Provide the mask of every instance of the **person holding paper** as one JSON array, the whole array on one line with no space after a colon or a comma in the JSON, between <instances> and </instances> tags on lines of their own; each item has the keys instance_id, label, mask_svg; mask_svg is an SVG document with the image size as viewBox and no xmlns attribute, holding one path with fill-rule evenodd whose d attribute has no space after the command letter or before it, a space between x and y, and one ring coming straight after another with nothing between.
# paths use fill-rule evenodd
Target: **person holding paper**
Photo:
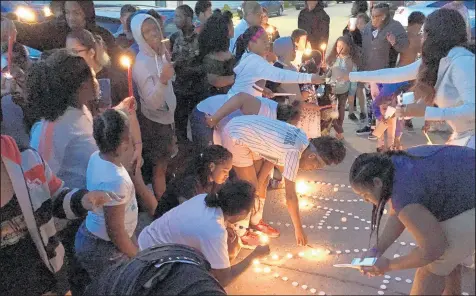
<instances>
[{"instance_id":1,"label":"person holding paper","mask_svg":"<svg viewBox=\"0 0 476 296\"><path fill-rule=\"evenodd\" d=\"M466 147L431 145L411 148L406 151L390 151L383 153L363 153L355 160L350 170L349 179L353 190L367 202L373 204L371 224L372 234L377 233L377 243L361 258L378 257L374 266L362 267L363 273L377 276L394 271L417 268L410 295L461 295L461 269L459 265L475 251L475 156L474 150ZM392 259L382 256L406 228L414 238L417 245L407 255ZM379 233L381 220L387 203L389 207L388 218L384 229ZM457 174L450 168L457 168Z\"/></svg>"}]
</instances>

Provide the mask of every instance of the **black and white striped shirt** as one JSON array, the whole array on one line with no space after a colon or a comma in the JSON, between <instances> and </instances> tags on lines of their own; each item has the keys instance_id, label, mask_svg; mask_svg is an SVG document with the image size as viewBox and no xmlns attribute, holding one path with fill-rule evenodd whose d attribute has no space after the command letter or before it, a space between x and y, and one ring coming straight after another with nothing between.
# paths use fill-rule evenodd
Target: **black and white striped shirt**
<instances>
[{"instance_id":1,"label":"black and white striped shirt","mask_svg":"<svg viewBox=\"0 0 476 296\"><path fill-rule=\"evenodd\" d=\"M299 162L302 152L308 147L309 143L305 132L298 128L285 122L272 119L263 116L255 115L241 116L234 118L225 126L223 136L230 136L235 143L246 146L253 152L276 165L283 166L284 168L283 176L290 181L295 181L299 167Z\"/></svg>"}]
</instances>

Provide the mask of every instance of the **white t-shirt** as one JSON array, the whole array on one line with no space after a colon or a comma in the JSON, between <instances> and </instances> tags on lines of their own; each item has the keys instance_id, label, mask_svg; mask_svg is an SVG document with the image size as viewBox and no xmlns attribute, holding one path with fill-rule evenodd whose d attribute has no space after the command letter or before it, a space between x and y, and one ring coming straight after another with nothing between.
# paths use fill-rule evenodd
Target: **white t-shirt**
<instances>
[{"instance_id":1,"label":"white t-shirt","mask_svg":"<svg viewBox=\"0 0 476 296\"><path fill-rule=\"evenodd\" d=\"M285 122L272 119L263 116L251 115L246 116L240 116L232 119L223 130L222 137L229 137L237 144L246 146L254 153L276 165L284 167L283 177L291 181L295 181L299 168L299 163L302 152L309 146L309 142L304 131L296 127Z\"/></svg>"},{"instance_id":2,"label":"white t-shirt","mask_svg":"<svg viewBox=\"0 0 476 296\"><path fill-rule=\"evenodd\" d=\"M204 100L197 105L197 109L201 112L212 115L216 113L230 98L228 95L217 95L208 98ZM278 118L277 117L277 111L278 103L272 100L265 98L261 97L257 97L261 102L260 109L257 115L259 115L274 119ZM222 145L221 134L223 129L230 120L235 117L243 115L243 114L240 110L236 110L229 115L223 118L217 126L215 127L213 135L213 143L216 145Z\"/></svg>"},{"instance_id":3,"label":"white t-shirt","mask_svg":"<svg viewBox=\"0 0 476 296\"><path fill-rule=\"evenodd\" d=\"M114 192L119 196L124 198L120 201L111 201L104 206L117 206L125 203L125 219L124 224L127 234L131 237L136 229L138 218L138 209L134 185L126 169L122 166L118 166L101 158L98 151L92 154L88 164L86 181L88 190L102 190ZM107 241L110 241L107 231L103 208L99 208L94 211L89 211L86 220L86 228L92 233L98 237Z\"/></svg>"},{"instance_id":4,"label":"white t-shirt","mask_svg":"<svg viewBox=\"0 0 476 296\"><path fill-rule=\"evenodd\" d=\"M183 203L166 213L161 217L153 222L140 233L138 240L140 251L160 244L182 244L196 249L201 252L210 263L213 269L224 269L230 267L227 239L228 235L226 229L223 213L220 208L215 208L207 207L205 203L206 194L200 194Z\"/></svg>"}]
</instances>

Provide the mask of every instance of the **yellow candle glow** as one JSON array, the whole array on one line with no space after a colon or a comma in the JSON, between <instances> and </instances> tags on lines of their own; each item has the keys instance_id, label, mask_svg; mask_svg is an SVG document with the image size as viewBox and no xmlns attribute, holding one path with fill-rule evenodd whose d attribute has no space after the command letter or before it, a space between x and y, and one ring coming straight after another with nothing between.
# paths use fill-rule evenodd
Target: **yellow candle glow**
<instances>
[{"instance_id":1,"label":"yellow candle glow","mask_svg":"<svg viewBox=\"0 0 476 296\"><path fill-rule=\"evenodd\" d=\"M289 253L286 255L288 259L294 258L292 257L294 256L290 253Z\"/></svg>"},{"instance_id":2,"label":"yellow candle glow","mask_svg":"<svg viewBox=\"0 0 476 296\"><path fill-rule=\"evenodd\" d=\"M304 54L309 56L310 55L311 55L313 51L311 48L307 48L304 50Z\"/></svg>"},{"instance_id":3,"label":"yellow candle glow","mask_svg":"<svg viewBox=\"0 0 476 296\"><path fill-rule=\"evenodd\" d=\"M324 51L326 48L327 46L324 42L322 45L321 43L320 49Z\"/></svg>"},{"instance_id":4,"label":"yellow candle glow","mask_svg":"<svg viewBox=\"0 0 476 296\"><path fill-rule=\"evenodd\" d=\"M271 271L272 270L268 267L266 267L263 269L264 273L270 273Z\"/></svg>"},{"instance_id":5,"label":"yellow candle glow","mask_svg":"<svg viewBox=\"0 0 476 296\"><path fill-rule=\"evenodd\" d=\"M274 260L278 260L279 258L280 257L276 254L272 254L272 259Z\"/></svg>"},{"instance_id":6,"label":"yellow candle glow","mask_svg":"<svg viewBox=\"0 0 476 296\"><path fill-rule=\"evenodd\" d=\"M261 244L268 244L269 242L269 237L266 235L262 235L261 234L260 239Z\"/></svg>"},{"instance_id":7,"label":"yellow candle glow","mask_svg":"<svg viewBox=\"0 0 476 296\"><path fill-rule=\"evenodd\" d=\"M43 8L43 12L45 17L49 17L53 15L53 14L49 6L44 6Z\"/></svg>"},{"instance_id":8,"label":"yellow candle glow","mask_svg":"<svg viewBox=\"0 0 476 296\"><path fill-rule=\"evenodd\" d=\"M297 181L296 187L296 191L297 193L302 195L303 194L307 193L309 190L309 186L303 181L299 181L298 183Z\"/></svg>"},{"instance_id":9,"label":"yellow candle glow","mask_svg":"<svg viewBox=\"0 0 476 296\"><path fill-rule=\"evenodd\" d=\"M253 270L257 273L261 273L262 271L262 269L258 267L257 267Z\"/></svg>"},{"instance_id":10,"label":"yellow candle glow","mask_svg":"<svg viewBox=\"0 0 476 296\"><path fill-rule=\"evenodd\" d=\"M128 68L131 66L131 59L127 56L123 56L120 58L120 62L123 67Z\"/></svg>"},{"instance_id":11,"label":"yellow candle glow","mask_svg":"<svg viewBox=\"0 0 476 296\"><path fill-rule=\"evenodd\" d=\"M267 28L266 31L268 34L273 34L274 32L274 28L270 26L270 27Z\"/></svg>"},{"instance_id":12,"label":"yellow candle glow","mask_svg":"<svg viewBox=\"0 0 476 296\"><path fill-rule=\"evenodd\" d=\"M299 206L303 208L308 206L309 204L307 200L300 200L299 202Z\"/></svg>"},{"instance_id":13,"label":"yellow candle glow","mask_svg":"<svg viewBox=\"0 0 476 296\"><path fill-rule=\"evenodd\" d=\"M254 260L253 261L253 265L259 265L260 263L261 262L257 259L256 259Z\"/></svg>"},{"instance_id":14,"label":"yellow candle glow","mask_svg":"<svg viewBox=\"0 0 476 296\"><path fill-rule=\"evenodd\" d=\"M304 252L300 252L298 253L299 257L304 257L305 255L305 253Z\"/></svg>"}]
</instances>

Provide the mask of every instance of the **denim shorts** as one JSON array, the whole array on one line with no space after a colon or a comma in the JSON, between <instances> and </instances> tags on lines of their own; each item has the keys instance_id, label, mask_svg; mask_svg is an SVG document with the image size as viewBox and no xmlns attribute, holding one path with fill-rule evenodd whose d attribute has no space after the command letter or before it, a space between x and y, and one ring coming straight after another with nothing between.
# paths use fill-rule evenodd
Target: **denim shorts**
<instances>
[{"instance_id":1,"label":"denim shorts","mask_svg":"<svg viewBox=\"0 0 476 296\"><path fill-rule=\"evenodd\" d=\"M77 261L87 272L92 280L93 279L98 278L103 271L109 267L121 261L128 260L128 257L117 249L113 242L104 240L91 233L86 227L84 221L76 234L75 245L75 249Z\"/></svg>"},{"instance_id":2,"label":"denim shorts","mask_svg":"<svg viewBox=\"0 0 476 296\"><path fill-rule=\"evenodd\" d=\"M206 122L205 113L200 111L195 107L191 114L190 121L192 136L193 143L198 149L203 149L213 144L213 129L208 127Z\"/></svg>"}]
</instances>

